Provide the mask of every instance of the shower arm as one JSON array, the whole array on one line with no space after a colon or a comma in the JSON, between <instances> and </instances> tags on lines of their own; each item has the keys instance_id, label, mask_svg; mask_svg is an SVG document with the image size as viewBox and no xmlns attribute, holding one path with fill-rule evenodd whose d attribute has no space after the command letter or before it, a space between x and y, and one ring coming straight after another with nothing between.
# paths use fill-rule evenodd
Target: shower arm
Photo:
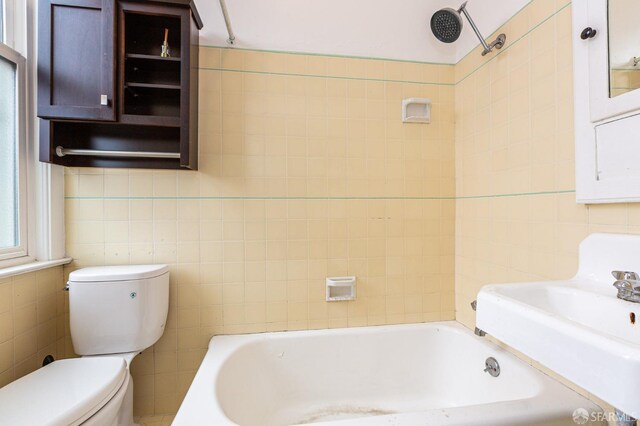
<instances>
[{"instance_id":1,"label":"shower arm","mask_svg":"<svg viewBox=\"0 0 640 426\"><path fill-rule=\"evenodd\" d=\"M470 25L480 41L484 49L481 56L484 56L492 51L493 47L502 48L506 40L504 34L499 35L491 44L487 44L485 40L469 14L466 9L467 2L464 2L459 8L458 12L463 14L467 19Z\"/></svg>"},{"instance_id":2,"label":"shower arm","mask_svg":"<svg viewBox=\"0 0 640 426\"><path fill-rule=\"evenodd\" d=\"M481 42L485 52L487 52L487 53L491 51L491 47L487 44L479 30L475 24L473 20L466 10L466 6L467 2L466 2L460 7L459 12L461 12L466 17L472 28L475 33Z\"/></svg>"}]
</instances>

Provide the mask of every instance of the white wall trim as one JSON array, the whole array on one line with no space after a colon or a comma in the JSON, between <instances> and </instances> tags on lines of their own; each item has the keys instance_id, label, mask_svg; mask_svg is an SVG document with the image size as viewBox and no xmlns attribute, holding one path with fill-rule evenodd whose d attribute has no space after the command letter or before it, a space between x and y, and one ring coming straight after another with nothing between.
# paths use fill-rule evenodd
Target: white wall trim
<instances>
[{"instance_id":1,"label":"white wall trim","mask_svg":"<svg viewBox=\"0 0 640 426\"><path fill-rule=\"evenodd\" d=\"M54 166L39 161L39 121L37 114L37 0L16 0L23 2L25 7L27 64L27 74L30 78L28 90L29 95L29 121L27 125L29 145L29 170L31 178L29 185L32 191L30 198L32 208L29 211L31 215L30 228L34 230L31 242L31 253L38 261L46 261L65 258L64 190L64 167Z\"/></svg>"},{"instance_id":2,"label":"white wall trim","mask_svg":"<svg viewBox=\"0 0 640 426\"><path fill-rule=\"evenodd\" d=\"M33 272L58 266L68 264L73 260L70 258L62 258L62 259L50 261L44 261L32 262L20 265L0 269L0 279L4 279L13 276Z\"/></svg>"}]
</instances>

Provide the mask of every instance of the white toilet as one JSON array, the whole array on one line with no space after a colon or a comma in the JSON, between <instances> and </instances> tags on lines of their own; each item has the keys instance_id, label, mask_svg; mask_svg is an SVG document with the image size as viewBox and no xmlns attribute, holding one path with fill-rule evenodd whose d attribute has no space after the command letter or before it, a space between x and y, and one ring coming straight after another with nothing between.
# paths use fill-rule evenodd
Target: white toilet
<instances>
[{"instance_id":1,"label":"white toilet","mask_svg":"<svg viewBox=\"0 0 640 426\"><path fill-rule=\"evenodd\" d=\"M158 341L164 331L168 312L169 292L169 273L166 265L131 265L84 268L71 273L68 281L71 335L75 352L83 357L56 361L0 389L0 416L2 424L21 425L52 425L131 426L133 422L133 382L128 368L135 356Z\"/></svg>"}]
</instances>

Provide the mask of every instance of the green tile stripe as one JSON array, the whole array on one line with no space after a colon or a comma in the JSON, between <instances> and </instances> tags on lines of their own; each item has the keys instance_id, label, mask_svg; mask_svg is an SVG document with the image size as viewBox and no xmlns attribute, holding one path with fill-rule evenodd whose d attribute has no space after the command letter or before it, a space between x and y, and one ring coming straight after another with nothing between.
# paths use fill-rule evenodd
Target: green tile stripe
<instances>
[{"instance_id":1,"label":"green tile stripe","mask_svg":"<svg viewBox=\"0 0 640 426\"><path fill-rule=\"evenodd\" d=\"M540 0L530 0L525 4L513 15L506 21L500 25L500 27L494 31L494 33L504 26L512 20L514 19L521 13L529 6L533 3ZM466 54L459 60L456 63L456 65L463 61L464 60L469 56L474 53L475 49L477 49L481 44L479 43L476 45ZM508 37L506 41L509 41Z\"/></svg>"},{"instance_id":2,"label":"green tile stripe","mask_svg":"<svg viewBox=\"0 0 640 426\"><path fill-rule=\"evenodd\" d=\"M359 77L294 73L231 69L227 68L201 67L200 70L207 71L213 71L268 75L319 78L392 83L402 83L422 85L455 86L460 83L491 62L496 58L508 50L546 22L571 5L571 0L530 29L522 35L499 51L493 56L478 66L458 81L454 83L425 82L419 81L386 79ZM461 63L469 55L474 53L475 47L455 64L451 64L417 61L358 56L327 54L289 51L269 50L220 46L204 45L200 47L228 50L239 50L243 51L299 55L326 57L333 57L372 60L378 60L448 66L454 66ZM521 13L535 1L541 0L532 0L526 4L514 15L501 26L502 27Z\"/></svg>"},{"instance_id":3,"label":"green tile stripe","mask_svg":"<svg viewBox=\"0 0 640 426\"><path fill-rule=\"evenodd\" d=\"M275 72L263 71L245 70L222 68L218 68L200 67L199 70L206 71L213 71L237 73L243 73L261 75L272 75L276 76L299 77L319 78L330 79L349 80L366 81L390 83L401 83L423 85L454 86L454 83L448 83L426 82L406 80L400 80L384 79L360 77L337 76L329 75L302 74L298 73Z\"/></svg>"},{"instance_id":4,"label":"green tile stripe","mask_svg":"<svg viewBox=\"0 0 640 426\"><path fill-rule=\"evenodd\" d=\"M476 72L482 68L490 63L526 37L535 30L554 17L566 8L571 6L571 0L569 2L544 19L515 40L513 42L509 43L502 49L498 50L496 54L486 61L481 64L466 75L454 84L455 85L461 83ZM459 60L458 64L461 62Z\"/></svg>"},{"instance_id":5,"label":"green tile stripe","mask_svg":"<svg viewBox=\"0 0 640 426\"><path fill-rule=\"evenodd\" d=\"M573 190L544 191L535 192L515 193L496 194L486 195L481 195L459 196L455 197L456 200L475 199L484 199L505 198L510 197L533 196L550 195L554 195L569 194L577 192Z\"/></svg>"},{"instance_id":6,"label":"green tile stripe","mask_svg":"<svg viewBox=\"0 0 640 426\"><path fill-rule=\"evenodd\" d=\"M391 201L398 200L453 200L476 199L487 199L513 197L566 194L575 193L575 190L561 190L557 191L547 191L495 194L445 197L441 196L408 197L356 197L308 196L65 196L65 200L306 200L313 201L317 200L334 201L346 200L351 201L387 200Z\"/></svg>"},{"instance_id":7,"label":"green tile stripe","mask_svg":"<svg viewBox=\"0 0 640 426\"><path fill-rule=\"evenodd\" d=\"M102 197L98 196L64 196L68 200L307 200L311 201L322 200L330 201L337 200L454 200L456 197L355 197L309 196L106 196Z\"/></svg>"},{"instance_id":8,"label":"green tile stripe","mask_svg":"<svg viewBox=\"0 0 640 426\"><path fill-rule=\"evenodd\" d=\"M450 63L402 59L368 56L335 54L325 53L319 53L299 51L292 51L272 49L261 49L229 46L207 45L205 44L198 46L202 48L228 50L234 50L250 52L267 53L308 56L353 59L372 60L407 63L444 66L448 66L452 67L458 64L473 53L479 44L471 50L455 63ZM533 3L541 0L531 0L525 4L511 17L499 27L502 27L515 18ZM570 1L540 23L541 24L571 4ZM510 46L523 37L521 37L512 43L509 43ZM537 26L528 31L527 34L537 27Z\"/></svg>"},{"instance_id":9,"label":"green tile stripe","mask_svg":"<svg viewBox=\"0 0 640 426\"><path fill-rule=\"evenodd\" d=\"M205 45L200 45L201 48L206 48L228 50L234 50L252 52L265 53L284 54L306 56L354 59L383 61L404 63L408 63L428 65L448 66L451 67L456 64L435 62L414 60L397 59L391 58L362 56L321 53L314 53L298 51L273 50L265 49L246 48L226 46Z\"/></svg>"}]
</instances>

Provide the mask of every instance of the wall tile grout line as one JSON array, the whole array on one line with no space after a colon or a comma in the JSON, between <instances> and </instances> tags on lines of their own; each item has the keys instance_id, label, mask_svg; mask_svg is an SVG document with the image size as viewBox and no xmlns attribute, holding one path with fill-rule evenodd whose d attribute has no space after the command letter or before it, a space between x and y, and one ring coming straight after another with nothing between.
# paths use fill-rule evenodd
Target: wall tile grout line
<instances>
[{"instance_id":1,"label":"wall tile grout line","mask_svg":"<svg viewBox=\"0 0 640 426\"><path fill-rule=\"evenodd\" d=\"M266 49L258 49L211 45L200 45L199 48L219 49L224 50L241 51L263 53L282 54L319 57L336 58L345 59L366 60L383 61L405 63L454 67L456 64L441 62L436 62L413 60L377 57L373 57L350 55L346 55L323 53L314 53L295 51L274 50Z\"/></svg>"},{"instance_id":2,"label":"wall tile grout line","mask_svg":"<svg viewBox=\"0 0 640 426\"><path fill-rule=\"evenodd\" d=\"M245 70L222 68L214 68L202 67L198 70L205 71L214 71L225 72L242 73L264 75L269 75L291 77L299 77L318 78L335 79L348 80L365 81L391 83L400 83L409 84L426 85L449 86L455 86L454 83L421 82L420 81L402 80L384 79L360 77L339 76L329 75L305 74L296 73L276 72L265 71Z\"/></svg>"}]
</instances>

